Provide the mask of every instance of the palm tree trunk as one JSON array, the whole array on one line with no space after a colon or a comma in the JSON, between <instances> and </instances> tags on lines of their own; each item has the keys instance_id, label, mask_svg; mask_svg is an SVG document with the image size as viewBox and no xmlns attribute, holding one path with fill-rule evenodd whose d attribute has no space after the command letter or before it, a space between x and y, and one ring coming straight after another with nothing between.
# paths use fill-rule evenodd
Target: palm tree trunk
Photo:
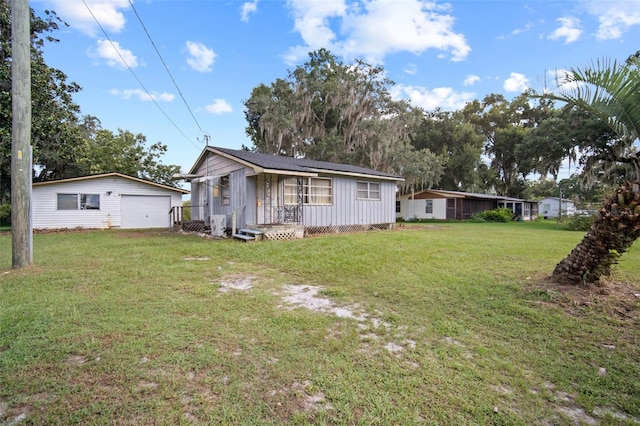
<instances>
[{"instance_id":1,"label":"palm tree trunk","mask_svg":"<svg viewBox=\"0 0 640 426\"><path fill-rule=\"evenodd\" d=\"M640 235L640 185L636 182L626 182L617 189L616 193L606 200L601 208L597 212L590 229L583 239L571 252L567 257L557 264L553 272L553 276L556 280L573 284L591 283L597 281L603 276L608 276L613 265L617 263L619 256L626 251Z\"/></svg>"}]
</instances>

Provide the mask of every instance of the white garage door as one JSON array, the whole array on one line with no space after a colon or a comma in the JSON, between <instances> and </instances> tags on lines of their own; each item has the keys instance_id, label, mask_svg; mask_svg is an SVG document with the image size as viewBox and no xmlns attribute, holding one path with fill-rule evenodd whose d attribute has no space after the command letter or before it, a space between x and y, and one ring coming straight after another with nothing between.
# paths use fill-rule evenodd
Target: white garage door
<instances>
[{"instance_id":1,"label":"white garage door","mask_svg":"<svg viewBox=\"0 0 640 426\"><path fill-rule=\"evenodd\" d=\"M170 217L169 213L171 204L171 196L151 196L129 195L121 195L121 228L166 228L170 227Z\"/></svg>"}]
</instances>

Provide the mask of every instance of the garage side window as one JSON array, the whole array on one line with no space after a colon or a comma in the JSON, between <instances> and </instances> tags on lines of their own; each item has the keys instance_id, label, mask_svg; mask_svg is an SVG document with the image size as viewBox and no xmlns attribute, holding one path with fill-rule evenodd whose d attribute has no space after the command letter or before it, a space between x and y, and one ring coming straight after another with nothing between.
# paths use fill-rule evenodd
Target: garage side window
<instances>
[{"instance_id":1,"label":"garage side window","mask_svg":"<svg viewBox=\"0 0 640 426\"><path fill-rule=\"evenodd\" d=\"M99 194L57 194L57 210L100 210L100 198Z\"/></svg>"},{"instance_id":2,"label":"garage side window","mask_svg":"<svg viewBox=\"0 0 640 426\"><path fill-rule=\"evenodd\" d=\"M80 194L80 210L100 210L100 198L99 194Z\"/></svg>"}]
</instances>

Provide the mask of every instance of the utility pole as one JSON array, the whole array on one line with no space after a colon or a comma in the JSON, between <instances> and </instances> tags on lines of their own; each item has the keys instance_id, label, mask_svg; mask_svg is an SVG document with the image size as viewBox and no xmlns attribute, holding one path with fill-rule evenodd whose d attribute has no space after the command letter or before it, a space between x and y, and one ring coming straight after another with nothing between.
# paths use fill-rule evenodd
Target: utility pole
<instances>
[{"instance_id":1,"label":"utility pole","mask_svg":"<svg viewBox=\"0 0 640 426\"><path fill-rule=\"evenodd\" d=\"M12 237L12 268L16 269L32 265L31 189L32 185L31 118L31 62L30 15L29 0L11 0L12 98L12 133L11 178L11 215Z\"/></svg>"}]
</instances>

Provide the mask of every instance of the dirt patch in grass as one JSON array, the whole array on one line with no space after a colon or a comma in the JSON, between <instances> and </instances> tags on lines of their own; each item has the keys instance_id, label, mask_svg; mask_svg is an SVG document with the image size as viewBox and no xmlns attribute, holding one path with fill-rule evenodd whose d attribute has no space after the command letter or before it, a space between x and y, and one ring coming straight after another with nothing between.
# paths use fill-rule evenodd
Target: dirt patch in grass
<instances>
[{"instance_id":1,"label":"dirt patch in grass","mask_svg":"<svg viewBox=\"0 0 640 426\"><path fill-rule=\"evenodd\" d=\"M271 390L269 396L277 401L275 404L276 407L288 407L287 410L300 411L311 411L332 410L333 406L326 398L324 394L314 387L310 381L294 382L289 385L285 385L281 389Z\"/></svg>"},{"instance_id":2,"label":"dirt patch in grass","mask_svg":"<svg viewBox=\"0 0 640 426\"><path fill-rule=\"evenodd\" d=\"M49 234L72 233L82 233L102 230L99 228L89 228L78 227L74 228L65 228L43 229L34 229L33 232L35 234Z\"/></svg>"},{"instance_id":3,"label":"dirt patch in grass","mask_svg":"<svg viewBox=\"0 0 640 426\"><path fill-rule=\"evenodd\" d=\"M403 223L397 223L393 230L400 231L415 231L424 230L422 231L431 230L441 230L449 228L444 225L425 225L419 224L406 225Z\"/></svg>"},{"instance_id":4,"label":"dirt patch in grass","mask_svg":"<svg viewBox=\"0 0 640 426\"><path fill-rule=\"evenodd\" d=\"M557 283L550 275L535 279L529 279L528 291L540 294L547 303L553 303L562 307L572 315L581 315L585 309L594 309L603 311L622 320L640 324L640 289L629 283L615 280L601 279L599 283L580 285L572 285Z\"/></svg>"},{"instance_id":5,"label":"dirt patch in grass","mask_svg":"<svg viewBox=\"0 0 640 426\"><path fill-rule=\"evenodd\" d=\"M245 274L234 274L230 275L227 275L219 281L219 292L226 293L233 290L242 291L250 290L253 287L255 278L254 276Z\"/></svg>"}]
</instances>

